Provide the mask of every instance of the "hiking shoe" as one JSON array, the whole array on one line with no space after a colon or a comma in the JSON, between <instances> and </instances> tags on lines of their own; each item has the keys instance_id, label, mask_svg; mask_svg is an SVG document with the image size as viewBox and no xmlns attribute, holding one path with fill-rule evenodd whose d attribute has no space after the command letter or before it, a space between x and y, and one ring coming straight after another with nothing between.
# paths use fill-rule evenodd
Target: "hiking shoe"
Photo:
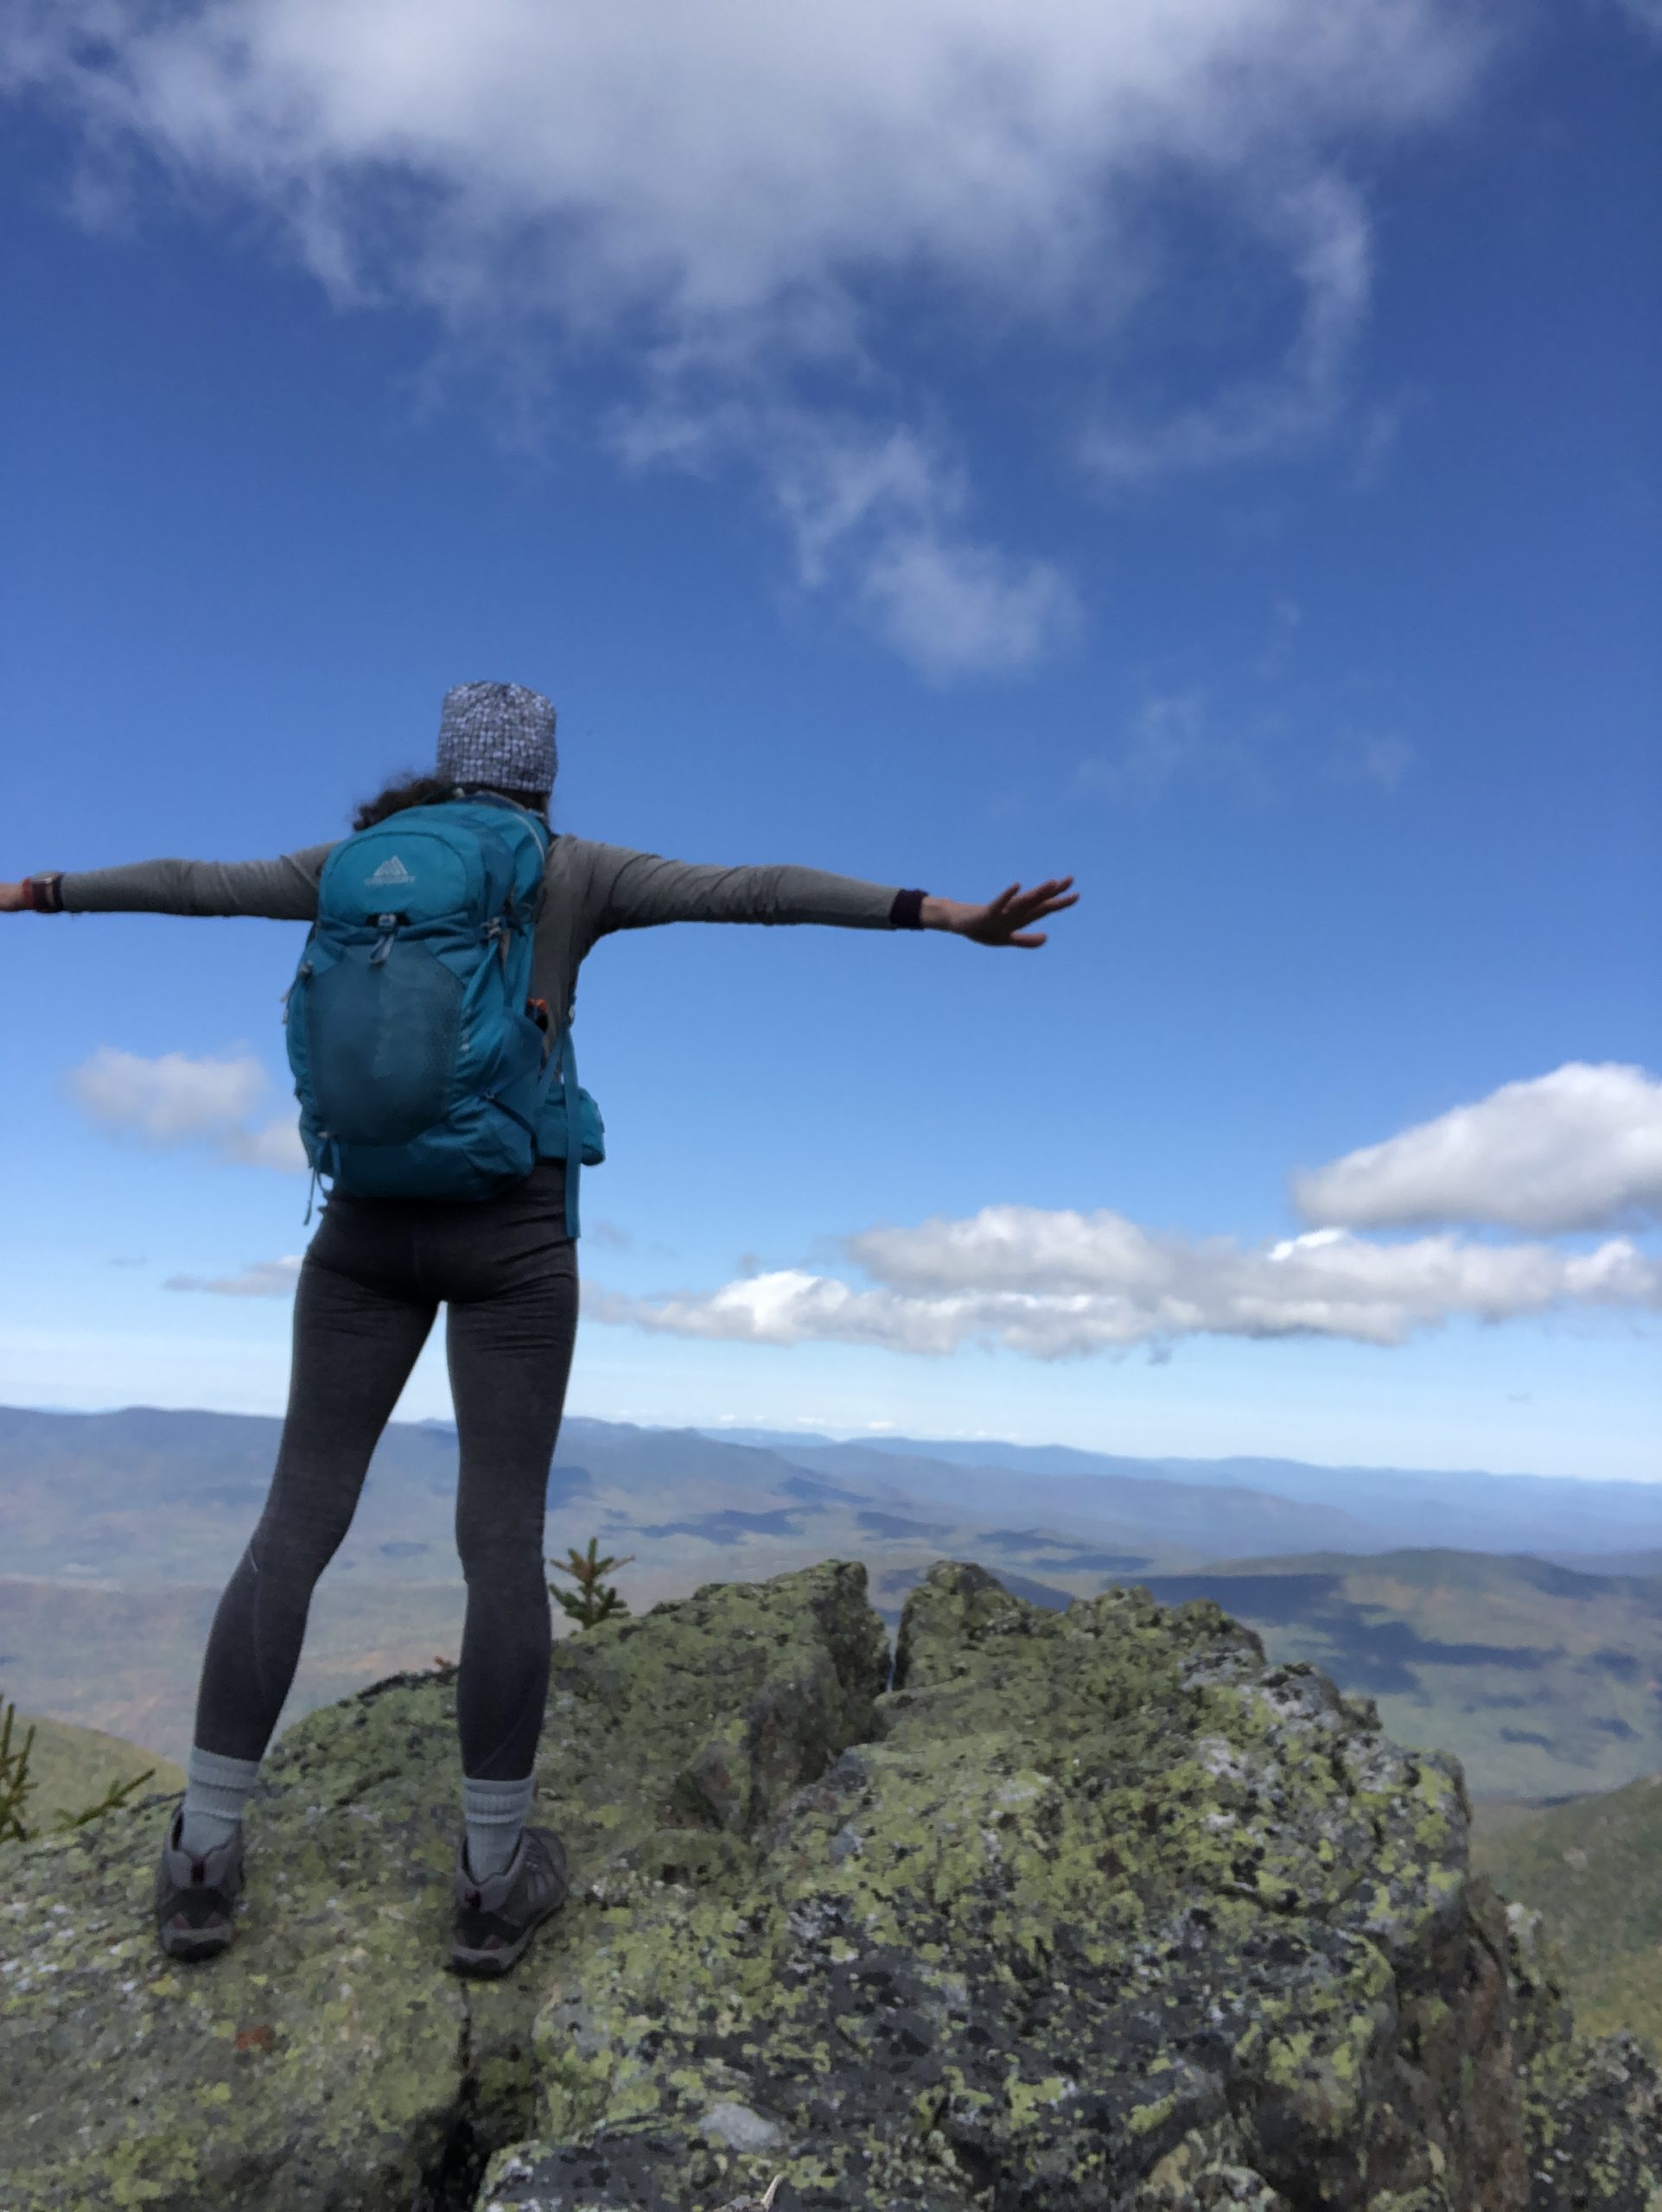
<instances>
[{"instance_id":1,"label":"hiking shoe","mask_svg":"<svg viewBox=\"0 0 1662 2212\"><path fill-rule=\"evenodd\" d=\"M183 1815L182 1803L171 1820L156 1872L154 1893L155 1913L162 1947L169 1956L189 1961L210 1958L226 1949L232 1941L234 1903L243 1885L243 1839L240 1823L229 1839L203 1857L186 1853L180 1842Z\"/></svg>"},{"instance_id":2,"label":"hiking shoe","mask_svg":"<svg viewBox=\"0 0 1662 2212\"><path fill-rule=\"evenodd\" d=\"M535 1928L564 1903L570 1887L565 1851L558 1834L551 1829L524 1827L509 1864L498 1873L476 1881L467 1862L465 1830L456 1854L451 1963L457 1971L468 1974L500 1975L513 1966L525 1949Z\"/></svg>"}]
</instances>

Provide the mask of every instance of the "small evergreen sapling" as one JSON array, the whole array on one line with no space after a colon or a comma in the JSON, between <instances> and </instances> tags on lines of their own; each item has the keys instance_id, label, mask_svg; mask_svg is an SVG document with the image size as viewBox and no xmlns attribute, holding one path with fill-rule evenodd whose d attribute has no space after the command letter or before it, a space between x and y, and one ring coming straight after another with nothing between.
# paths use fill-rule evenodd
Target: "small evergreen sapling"
<instances>
[{"instance_id":1,"label":"small evergreen sapling","mask_svg":"<svg viewBox=\"0 0 1662 2212\"><path fill-rule=\"evenodd\" d=\"M85 1825L105 1812L117 1808L126 1802L131 1793L152 1778L156 1770L153 1768L120 1783L111 1783L102 1801L75 1815L60 1814L54 1825L55 1829L66 1831Z\"/></svg>"},{"instance_id":2,"label":"small evergreen sapling","mask_svg":"<svg viewBox=\"0 0 1662 2212\"><path fill-rule=\"evenodd\" d=\"M15 1705L8 1701L0 1727L0 1841L29 1840L30 1833L22 1821L25 1797L36 1785L28 1773L29 1758L36 1730L31 1724L20 1750L12 1748L12 1733L16 1713Z\"/></svg>"},{"instance_id":3,"label":"small evergreen sapling","mask_svg":"<svg viewBox=\"0 0 1662 2212\"><path fill-rule=\"evenodd\" d=\"M591 1536L586 1554L578 1553L574 1547L569 1548L569 1563L551 1560L555 1570L573 1576L579 1586L576 1593L549 1585L549 1588L567 1614L578 1622L579 1629L587 1629L616 1613L627 1613L629 1609L614 1587L601 1583L600 1577L618 1567L633 1562L633 1554L621 1559L596 1557L597 1540Z\"/></svg>"},{"instance_id":4,"label":"small evergreen sapling","mask_svg":"<svg viewBox=\"0 0 1662 2212\"><path fill-rule=\"evenodd\" d=\"M39 1785L27 1772L36 1728L31 1723L20 1749L13 1750L12 1732L16 1716L15 1704L7 1701L0 1725L0 1842L32 1840L46 1831L27 1827L22 1818L27 1795ZM54 1833L67 1832L124 1804L131 1795L156 1773L153 1767L121 1783L111 1783L103 1800L75 1815L60 1812L54 1824Z\"/></svg>"}]
</instances>

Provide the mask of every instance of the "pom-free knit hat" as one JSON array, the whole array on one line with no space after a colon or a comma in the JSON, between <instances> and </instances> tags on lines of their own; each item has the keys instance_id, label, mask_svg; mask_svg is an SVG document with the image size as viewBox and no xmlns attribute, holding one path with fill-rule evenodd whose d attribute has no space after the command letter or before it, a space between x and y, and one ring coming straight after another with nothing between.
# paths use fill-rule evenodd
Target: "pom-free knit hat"
<instances>
[{"instance_id":1,"label":"pom-free knit hat","mask_svg":"<svg viewBox=\"0 0 1662 2212\"><path fill-rule=\"evenodd\" d=\"M476 682L457 685L447 692L443 702L436 761L437 772L463 784L486 784L525 792L544 792L551 790L557 769L555 708L545 696L525 687L506 683Z\"/></svg>"}]
</instances>

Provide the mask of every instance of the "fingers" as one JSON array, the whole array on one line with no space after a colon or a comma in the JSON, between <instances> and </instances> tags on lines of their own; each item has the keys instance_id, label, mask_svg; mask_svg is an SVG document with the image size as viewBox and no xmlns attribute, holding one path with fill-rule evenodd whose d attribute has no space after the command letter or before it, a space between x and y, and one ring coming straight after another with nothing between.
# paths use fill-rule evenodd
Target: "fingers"
<instances>
[{"instance_id":1,"label":"fingers","mask_svg":"<svg viewBox=\"0 0 1662 2212\"><path fill-rule=\"evenodd\" d=\"M1078 893L1067 897L1047 897L1035 889L1010 910L1009 918L1022 923L1036 918L1041 915L1063 911L1077 902Z\"/></svg>"},{"instance_id":2,"label":"fingers","mask_svg":"<svg viewBox=\"0 0 1662 2212\"><path fill-rule=\"evenodd\" d=\"M1022 907L1034 907L1048 900L1053 900L1058 907L1076 903L1079 894L1075 893L1067 897L1060 896L1069 892L1074 879L1070 875L1063 878L1047 880L1024 893L1018 882L1010 886L989 905L994 909L1001 911L1013 903Z\"/></svg>"},{"instance_id":3,"label":"fingers","mask_svg":"<svg viewBox=\"0 0 1662 2212\"><path fill-rule=\"evenodd\" d=\"M977 919L965 931L984 944L1035 949L1048 942L1047 933L1026 929L1025 925L1048 914L1065 910L1078 902L1079 894L1070 889L1075 879L1070 874L1059 879L1048 879L1023 893L1019 880L1009 885L981 909Z\"/></svg>"}]
</instances>

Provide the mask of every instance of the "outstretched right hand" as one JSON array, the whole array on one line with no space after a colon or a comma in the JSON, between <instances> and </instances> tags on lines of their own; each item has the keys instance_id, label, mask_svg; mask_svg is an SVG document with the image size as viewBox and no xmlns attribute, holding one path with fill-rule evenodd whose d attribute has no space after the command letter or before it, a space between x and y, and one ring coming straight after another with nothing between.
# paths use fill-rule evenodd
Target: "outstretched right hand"
<instances>
[{"instance_id":1,"label":"outstretched right hand","mask_svg":"<svg viewBox=\"0 0 1662 2212\"><path fill-rule=\"evenodd\" d=\"M16 912L29 910L31 903L26 894L24 882L0 883L0 912Z\"/></svg>"}]
</instances>

